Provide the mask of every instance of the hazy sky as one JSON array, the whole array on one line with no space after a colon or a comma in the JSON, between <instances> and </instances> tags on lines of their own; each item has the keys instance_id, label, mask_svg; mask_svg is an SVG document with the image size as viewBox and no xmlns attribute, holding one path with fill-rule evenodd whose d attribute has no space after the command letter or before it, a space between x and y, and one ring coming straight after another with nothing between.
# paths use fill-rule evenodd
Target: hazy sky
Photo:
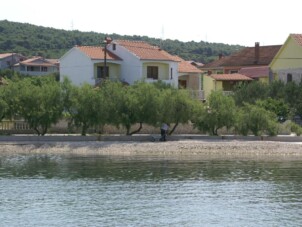
<instances>
[{"instance_id":1,"label":"hazy sky","mask_svg":"<svg viewBox=\"0 0 302 227\"><path fill-rule=\"evenodd\" d=\"M302 33L300 0L277 0L273 1L263 0L152 0L92 0L78 1L56 0L49 1L33 0L8 0L0 3L0 20L6 19L10 21L21 22L68 30L91 31L105 33L116 33L122 35L136 35L167 39L177 39L181 41L202 41L253 46L256 41L262 45L268 45L283 44L290 33Z\"/></svg>"}]
</instances>

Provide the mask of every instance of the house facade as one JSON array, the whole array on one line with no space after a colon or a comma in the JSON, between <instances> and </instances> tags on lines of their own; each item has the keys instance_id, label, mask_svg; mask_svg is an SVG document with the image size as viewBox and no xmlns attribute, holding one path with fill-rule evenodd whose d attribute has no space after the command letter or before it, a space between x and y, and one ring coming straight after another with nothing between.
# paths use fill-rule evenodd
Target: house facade
<instances>
[{"instance_id":1,"label":"house facade","mask_svg":"<svg viewBox=\"0 0 302 227\"><path fill-rule=\"evenodd\" d=\"M290 34L280 50L278 52L270 64L270 68L273 75L273 79L282 81L286 83L293 81L298 83L301 82L302 76L302 34Z\"/></svg>"},{"instance_id":2,"label":"house facade","mask_svg":"<svg viewBox=\"0 0 302 227\"><path fill-rule=\"evenodd\" d=\"M244 75L236 73L233 74L218 74L204 75L204 80L203 78L204 86L204 93L205 99L207 99L213 90L214 91L220 91L224 93L226 95L232 94L234 88L238 83L243 82L249 82L254 80Z\"/></svg>"},{"instance_id":3,"label":"house facade","mask_svg":"<svg viewBox=\"0 0 302 227\"><path fill-rule=\"evenodd\" d=\"M204 65L201 69L205 71L208 75L215 74L228 74L239 73L239 70L243 68L260 67L265 66L269 66L275 56L280 49L282 45L263 46L259 46L261 45L257 41L254 47L248 47L244 48L237 52L229 56L224 57L219 55L219 59L210 63ZM267 74L266 77L270 77ZM263 76L262 74L258 76Z\"/></svg>"},{"instance_id":4,"label":"house facade","mask_svg":"<svg viewBox=\"0 0 302 227\"><path fill-rule=\"evenodd\" d=\"M59 72L59 63L57 59L45 59L42 57L34 57L23 61L21 61L13 66L14 70L19 72L24 75L39 76L41 76Z\"/></svg>"},{"instance_id":5,"label":"house facade","mask_svg":"<svg viewBox=\"0 0 302 227\"><path fill-rule=\"evenodd\" d=\"M104 79L108 79L116 81L120 81L131 85L137 81L143 81L152 83L160 80L175 87L178 87L178 62L173 59L173 56L157 47L142 41L114 40L107 43L105 48L99 47L74 47L61 57L60 62L60 78L68 77L74 84L79 85L86 83L93 85L100 83Z\"/></svg>"},{"instance_id":6,"label":"house facade","mask_svg":"<svg viewBox=\"0 0 302 227\"><path fill-rule=\"evenodd\" d=\"M15 53L2 53L4 54L0 54L0 70L3 69L12 69L14 64L15 65L21 61L25 60L25 57L19 54Z\"/></svg>"},{"instance_id":7,"label":"house facade","mask_svg":"<svg viewBox=\"0 0 302 227\"><path fill-rule=\"evenodd\" d=\"M178 63L178 88L182 89L186 89L190 91L192 94L192 96L198 98L196 99L204 100L204 92L202 89L202 74L201 76L202 71L195 66L192 62L193 61L186 61L178 56L174 56L174 60L179 62Z\"/></svg>"}]
</instances>

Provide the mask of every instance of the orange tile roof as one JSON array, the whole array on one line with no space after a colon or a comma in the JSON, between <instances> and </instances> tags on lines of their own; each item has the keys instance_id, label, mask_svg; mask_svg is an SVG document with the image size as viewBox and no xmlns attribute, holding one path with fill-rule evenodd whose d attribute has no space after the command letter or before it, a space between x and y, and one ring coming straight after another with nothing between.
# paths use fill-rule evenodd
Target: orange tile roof
<instances>
[{"instance_id":1,"label":"orange tile roof","mask_svg":"<svg viewBox=\"0 0 302 227\"><path fill-rule=\"evenodd\" d=\"M98 60L106 58L105 57L105 53L104 48L95 46L76 46L76 48L85 54L90 58L94 60ZM114 54L107 50L106 60L121 60L121 58L120 58Z\"/></svg>"},{"instance_id":2,"label":"orange tile roof","mask_svg":"<svg viewBox=\"0 0 302 227\"><path fill-rule=\"evenodd\" d=\"M211 77L216 80L219 81L251 81L252 79L248 77L241 74L235 73L233 74L212 74Z\"/></svg>"},{"instance_id":3,"label":"orange tile roof","mask_svg":"<svg viewBox=\"0 0 302 227\"><path fill-rule=\"evenodd\" d=\"M201 73L202 71L193 65L192 66L191 61L186 61L178 56L174 55L176 56L172 56L174 60L174 61L178 61L179 62L178 65L178 72L183 73Z\"/></svg>"},{"instance_id":4,"label":"orange tile roof","mask_svg":"<svg viewBox=\"0 0 302 227\"><path fill-rule=\"evenodd\" d=\"M301 46L302 46L302 34L290 34L291 37Z\"/></svg>"},{"instance_id":5,"label":"orange tile roof","mask_svg":"<svg viewBox=\"0 0 302 227\"><path fill-rule=\"evenodd\" d=\"M170 61L174 61L173 56L156 46L153 46L144 41L140 41L120 40L114 40L113 42L125 48L130 52L142 60L155 60Z\"/></svg>"},{"instance_id":6,"label":"orange tile roof","mask_svg":"<svg viewBox=\"0 0 302 227\"><path fill-rule=\"evenodd\" d=\"M251 78L268 77L269 75L269 67L267 66L263 66L259 67L251 67L241 68L238 73L249 77Z\"/></svg>"}]
</instances>

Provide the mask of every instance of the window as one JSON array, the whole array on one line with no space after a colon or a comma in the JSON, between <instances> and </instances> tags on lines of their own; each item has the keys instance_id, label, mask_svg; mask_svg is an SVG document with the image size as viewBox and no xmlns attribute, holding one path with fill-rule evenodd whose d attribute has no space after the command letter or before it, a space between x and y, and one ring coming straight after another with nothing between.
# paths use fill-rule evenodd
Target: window
<instances>
[{"instance_id":1,"label":"window","mask_svg":"<svg viewBox=\"0 0 302 227\"><path fill-rule=\"evenodd\" d=\"M238 73L238 70L230 70L230 74Z\"/></svg>"},{"instance_id":2,"label":"window","mask_svg":"<svg viewBox=\"0 0 302 227\"><path fill-rule=\"evenodd\" d=\"M35 70L33 66L27 66L27 71L34 71Z\"/></svg>"},{"instance_id":3,"label":"window","mask_svg":"<svg viewBox=\"0 0 302 227\"><path fill-rule=\"evenodd\" d=\"M158 67L156 66L147 66L147 78L157 80L158 78Z\"/></svg>"},{"instance_id":4,"label":"window","mask_svg":"<svg viewBox=\"0 0 302 227\"><path fill-rule=\"evenodd\" d=\"M113 46L113 50L116 50L116 44L114 42Z\"/></svg>"},{"instance_id":5,"label":"window","mask_svg":"<svg viewBox=\"0 0 302 227\"><path fill-rule=\"evenodd\" d=\"M43 72L47 72L48 70L48 68L44 66L44 68L42 65L41 70Z\"/></svg>"},{"instance_id":6,"label":"window","mask_svg":"<svg viewBox=\"0 0 302 227\"><path fill-rule=\"evenodd\" d=\"M287 82L292 82L292 74L287 74Z\"/></svg>"},{"instance_id":7,"label":"window","mask_svg":"<svg viewBox=\"0 0 302 227\"><path fill-rule=\"evenodd\" d=\"M110 67L106 66L106 73L105 71L104 73L105 67L101 66L97 66L97 77L98 79L102 78L105 79L109 77L109 68Z\"/></svg>"}]
</instances>

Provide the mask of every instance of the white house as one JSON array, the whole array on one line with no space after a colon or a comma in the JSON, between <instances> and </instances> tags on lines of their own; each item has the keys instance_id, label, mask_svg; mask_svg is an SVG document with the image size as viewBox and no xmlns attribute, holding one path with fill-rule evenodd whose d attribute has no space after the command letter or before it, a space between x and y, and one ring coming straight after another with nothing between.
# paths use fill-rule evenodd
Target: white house
<instances>
[{"instance_id":1,"label":"white house","mask_svg":"<svg viewBox=\"0 0 302 227\"><path fill-rule=\"evenodd\" d=\"M86 46L75 46L61 57L60 62L60 78L68 77L74 84L79 85L86 83L93 85L97 84L103 79L108 78L111 80L115 80L132 84L136 81L141 81L152 82L160 80L176 87L178 86L178 61L175 61L171 55L158 47L154 46L142 41L114 40L107 43L106 48L98 47L94 46L90 47Z\"/></svg>"}]
</instances>

